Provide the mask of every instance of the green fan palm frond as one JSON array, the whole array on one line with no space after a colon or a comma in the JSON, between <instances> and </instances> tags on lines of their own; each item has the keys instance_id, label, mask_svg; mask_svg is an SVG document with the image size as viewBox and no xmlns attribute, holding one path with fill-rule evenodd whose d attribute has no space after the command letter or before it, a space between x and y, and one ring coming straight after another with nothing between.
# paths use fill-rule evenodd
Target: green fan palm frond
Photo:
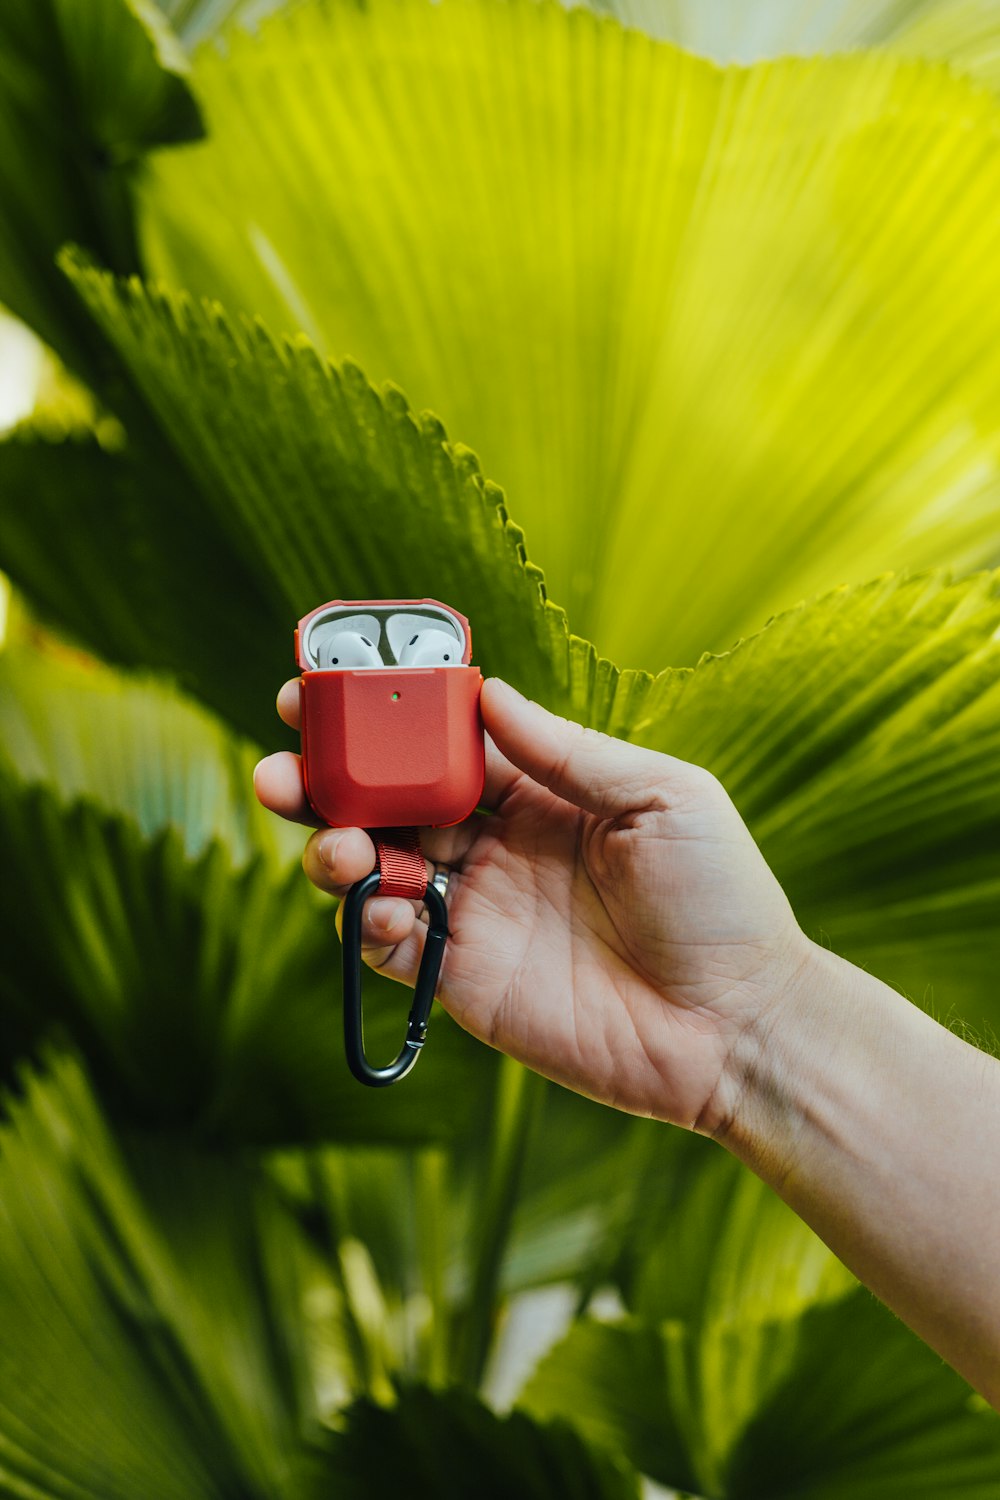
<instances>
[{"instance_id":1,"label":"green fan palm frond","mask_svg":"<svg viewBox=\"0 0 1000 1500\"><path fill-rule=\"evenodd\" d=\"M223 843L236 869L258 857L266 857L278 868L288 868L302 842L295 831L266 814L246 792L257 754L253 747L161 679L122 676L92 657L64 649L52 638L27 640L23 631L0 652L0 769L24 784L56 788L66 804L82 799L115 816L131 818L146 839L170 829L178 835L186 857L195 859L216 842Z\"/></svg>"},{"instance_id":2,"label":"green fan palm frond","mask_svg":"<svg viewBox=\"0 0 1000 1500\"><path fill-rule=\"evenodd\" d=\"M280 732L273 711L274 686L291 667L290 620L280 587L269 592L255 579L200 501L199 490L176 457L157 442L111 440L101 426L67 435L33 419L0 444L1 564L48 621L110 662L168 673L242 732L265 742Z\"/></svg>"},{"instance_id":3,"label":"green fan palm frond","mask_svg":"<svg viewBox=\"0 0 1000 1500\"><path fill-rule=\"evenodd\" d=\"M204 1139L264 1142L326 1139L444 1139L462 1130L492 1060L445 1019L434 1028L439 1076L416 1081L407 1103L358 1098L343 1061L339 1030L339 950L330 909L306 886L297 867L301 835L264 814L249 791L254 752L202 711L162 685L124 679L94 663L13 647L0 655L0 820L6 852L20 876L0 887L0 919L7 935L0 988L5 1016L2 1063L7 1070L58 1026L83 1048L118 1115ZM397 988L374 976L371 1046L388 1053L405 1014ZM432 1107L443 1081L454 1101L446 1114Z\"/></svg>"},{"instance_id":4,"label":"green fan palm frond","mask_svg":"<svg viewBox=\"0 0 1000 1500\"><path fill-rule=\"evenodd\" d=\"M983 1500L994 1491L1000 1454L1000 1417L969 1395L968 1388L840 1267L831 1254L773 1193L738 1164L697 1139L684 1141L684 1153L698 1164L667 1202L645 1195L643 1216L632 1228L630 1254L634 1269L624 1284L629 1315L611 1323L584 1319L543 1359L520 1399L536 1416L572 1416L592 1440L626 1451L637 1465L659 1481L708 1496L833 1500L834 1496L949 1496Z\"/></svg>"},{"instance_id":5,"label":"green fan palm frond","mask_svg":"<svg viewBox=\"0 0 1000 1500\"><path fill-rule=\"evenodd\" d=\"M724 70L586 13L532 0L458 0L428 9L423 0L380 0L367 7L296 6L197 55L193 73L210 132L202 145L157 153L143 185L141 223L147 265L174 285L261 316L274 332L303 329L324 353L356 359L373 379L391 378L471 445L500 484L573 628L614 659L650 669L720 649L804 595L896 567L971 563L988 557L997 532L999 427L995 268L1000 258L1000 104L944 68L877 55L789 60Z\"/></svg>"},{"instance_id":6,"label":"green fan palm frond","mask_svg":"<svg viewBox=\"0 0 1000 1500\"><path fill-rule=\"evenodd\" d=\"M373 1476L425 1493L635 1494L633 1464L664 1483L731 1500L950 1495L987 1500L1000 1469L996 1421L764 1190L713 1150L559 1096L437 1018L428 1057L405 1089L371 1096L348 1082L338 1039L333 916L294 868L299 833L272 829L250 798L253 745L286 742L272 711L297 616L326 597L439 596L471 616L477 662L576 720L710 766L730 790L809 931L933 1007L996 1029L1000 577L975 570L996 561L1000 501L1000 100L961 70L989 77L989 8L944 4L743 8L762 49L798 16L815 53L852 28L869 51L724 67L555 0L303 0L256 24L270 3L173 0L164 8L188 40L238 18L187 66L144 0L51 0L44 11L17 0L0 24L13 65L0 64L0 294L93 383L94 427L69 437L31 426L0 446L0 563L45 618L110 661L170 674L177 687L16 643L0 657L0 835L19 880L0 889L4 1069L19 1081L0 1129L0 1492L33 1500L367 1493ZM621 1292L623 1317L584 1317L544 1360L508 1423L444 1386L479 1379L505 1296L561 1278ZM373 1051L392 1049L406 997L371 976Z\"/></svg>"},{"instance_id":7,"label":"green fan palm frond","mask_svg":"<svg viewBox=\"0 0 1000 1500\"><path fill-rule=\"evenodd\" d=\"M987 573L957 582L936 576L880 579L858 590L843 589L780 617L731 653L704 661L694 674L664 674L652 688L635 739L709 765L729 788L782 881L805 928L943 1015L960 1013L989 1033L1000 1025L994 979L1000 956L996 918L1000 897L1000 800L995 770L1000 747L1000 574Z\"/></svg>"},{"instance_id":8,"label":"green fan palm frond","mask_svg":"<svg viewBox=\"0 0 1000 1500\"><path fill-rule=\"evenodd\" d=\"M500 1419L466 1394L455 1390L440 1395L419 1387L405 1390L391 1412L366 1401L357 1404L346 1416L346 1431L335 1452L343 1474L341 1494L348 1500L367 1500L376 1484L387 1494L401 1493L438 1500L463 1500L472 1492L486 1500L504 1500L515 1494L529 1500L631 1500L639 1494L636 1477L608 1455L589 1448L565 1421L539 1424L520 1411Z\"/></svg>"},{"instance_id":9,"label":"green fan palm frond","mask_svg":"<svg viewBox=\"0 0 1000 1500\"><path fill-rule=\"evenodd\" d=\"M102 366L99 349L55 273L52 259L67 238L81 242L122 271L136 267L136 249L130 186L136 163L152 143L190 139L201 131L200 114L187 81L187 57L151 0L4 0L0 26L0 298L81 373L99 378Z\"/></svg>"},{"instance_id":10,"label":"green fan palm frond","mask_svg":"<svg viewBox=\"0 0 1000 1500\"><path fill-rule=\"evenodd\" d=\"M357 367L327 365L303 337L280 347L260 323L238 325L220 308L118 282L67 254L62 261L173 447L189 467L206 517L227 527L230 547L259 586L284 602L286 652L292 652L288 626L337 581L339 593L389 597L438 593L475 619L477 657L488 669L508 674L549 702L571 696L577 705L587 703L597 660L592 647L569 638L565 613L549 601L540 570L527 560L521 529L509 520L501 491L484 480L473 452L449 441L440 423L428 414L416 418L398 389L375 390ZM128 589L127 578L111 587Z\"/></svg>"},{"instance_id":11,"label":"green fan palm frond","mask_svg":"<svg viewBox=\"0 0 1000 1500\"><path fill-rule=\"evenodd\" d=\"M318 1385L308 1314L309 1293L319 1285L308 1245L269 1175L243 1156L203 1154L184 1144L130 1135L115 1141L83 1071L73 1059L49 1057L46 1074L26 1074L0 1128L0 1355L4 1378L0 1410L0 1493L35 1500L197 1500L229 1496L315 1500L328 1495L371 1495L372 1483L417 1496L484 1494L627 1500L639 1492L625 1462L593 1450L565 1424L540 1424L523 1414L502 1422L469 1395L412 1389L389 1394L390 1411L362 1401L339 1417L333 1433Z\"/></svg>"},{"instance_id":12,"label":"green fan palm frond","mask_svg":"<svg viewBox=\"0 0 1000 1500\"><path fill-rule=\"evenodd\" d=\"M482 664L578 718L709 766L732 791L808 925L866 962L880 945L904 959L902 978L918 998L948 1007L947 974L928 939L932 923L944 957L974 932L979 980L963 975L961 994L978 1020L989 1019L996 949L991 911L997 876L987 855L1000 818L990 766L1000 734L999 586L990 574L952 583L945 578L889 579L832 593L790 612L730 653L657 676L614 668L568 630L509 520L502 496L483 482L472 456L448 443L438 423L415 421L397 395L380 398L356 371L325 367L303 343L279 351L259 328L235 333L220 312L122 285L70 261L72 275L179 452L193 458L208 503L241 540L248 565L287 587L292 617L336 575L343 594L396 596L427 592L466 608L482 631ZM398 546L373 545L371 537L392 535ZM911 943L917 962L904 964Z\"/></svg>"},{"instance_id":13,"label":"green fan palm frond","mask_svg":"<svg viewBox=\"0 0 1000 1500\"><path fill-rule=\"evenodd\" d=\"M323 1462L323 1442L301 1346L297 1280L303 1266L295 1229L257 1172L232 1160L197 1157L181 1147L121 1146L113 1140L82 1071L70 1059L51 1060L48 1077L28 1076L0 1132L0 1355L4 1388L0 1404L0 1491L6 1495L85 1500L210 1500L222 1495L311 1497Z\"/></svg>"}]
</instances>

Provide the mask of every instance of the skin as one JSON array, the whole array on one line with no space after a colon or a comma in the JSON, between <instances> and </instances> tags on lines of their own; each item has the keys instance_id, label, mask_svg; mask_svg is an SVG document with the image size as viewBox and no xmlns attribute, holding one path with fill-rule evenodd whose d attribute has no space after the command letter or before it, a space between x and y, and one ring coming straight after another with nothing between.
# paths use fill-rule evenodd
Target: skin
<instances>
[{"instance_id":1,"label":"skin","mask_svg":"<svg viewBox=\"0 0 1000 1500\"><path fill-rule=\"evenodd\" d=\"M712 1135L774 1187L856 1274L992 1402L1000 1401L1000 1195L981 1191L1000 1169L1000 1064L944 1029L887 986L810 941L722 785L703 768L590 731L551 714L498 679L488 679L481 697L487 744L486 812L452 828L421 831L427 863L449 865L449 938L437 997L466 1030L561 1084L614 1107ZM319 828L304 797L300 758L284 751L261 762L255 773L256 795L272 811L315 828L302 859L308 877L336 897L375 866L375 848L364 830ZM426 926L417 903L377 897L367 904L362 937L366 962L406 984L414 983ZM298 683L293 680L278 693L278 713L298 728Z\"/></svg>"}]
</instances>

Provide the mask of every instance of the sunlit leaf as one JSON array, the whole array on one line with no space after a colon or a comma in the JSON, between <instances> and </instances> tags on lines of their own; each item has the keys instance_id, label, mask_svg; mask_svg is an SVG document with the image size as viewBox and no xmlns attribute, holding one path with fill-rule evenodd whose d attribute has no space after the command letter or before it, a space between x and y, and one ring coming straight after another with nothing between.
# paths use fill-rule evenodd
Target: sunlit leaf
<instances>
[{"instance_id":1,"label":"sunlit leaf","mask_svg":"<svg viewBox=\"0 0 1000 1500\"><path fill-rule=\"evenodd\" d=\"M115 281L70 256L63 262L205 497L210 512L229 532L229 543L261 593L285 601L283 617L272 611L273 638L290 643L289 623L329 597L438 597L471 617L476 660L549 702L572 701L598 714L610 682L589 644L568 637L564 612L548 601L539 570L526 561L521 529L509 520L501 493L483 479L475 455L448 439L435 417L415 415L395 388L377 392L353 365L330 366L302 339L276 347L262 326L228 321L221 309ZM108 586L120 595L124 588L117 569ZM185 607L200 607L189 594Z\"/></svg>"},{"instance_id":2,"label":"sunlit leaf","mask_svg":"<svg viewBox=\"0 0 1000 1500\"><path fill-rule=\"evenodd\" d=\"M504 487L532 554L576 630L614 660L648 668L693 662L811 593L893 568L982 561L995 543L1000 492L1000 109L990 96L947 70L877 54L781 61L725 71L583 11L527 0L376 0L364 6L301 4L198 54L194 74L210 127L205 144L157 153L144 195L146 263L176 285L261 316L275 332L304 330L324 353L355 358L372 378L398 381L416 407L430 406Z\"/></svg>"},{"instance_id":3,"label":"sunlit leaf","mask_svg":"<svg viewBox=\"0 0 1000 1500\"><path fill-rule=\"evenodd\" d=\"M995 1026L999 1018L995 980L1000 954L997 914L1000 897L1000 783L994 773L1000 751L1000 575L986 573L954 583L940 576L879 579L858 590L842 590L782 616L730 654L704 660L694 673L663 674L651 689L632 737L712 768L735 798L808 931L945 1015L953 1010Z\"/></svg>"},{"instance_id":4,"label":"sunlit leaf","mask_svg":"<svg viewBox=\"0 0 1000 1500\"><path fill-rule=\"evenodd\" d=\"M64 803L85 799L107 812L128 816L147 839L170 828L178 834L186 856L199 857L215 840L223 842L234 867L245 866L255 855L268 854L278 867L296 861L304 835L265 812L251 793L252 773L258 754L255 747L231 734L222 723L169 685L148 676L127 677L82 654L65 649L52 639L12 642L0 654L0 766L23 783L56 789Z\"/></svg>"},{"instance_id":5,"label":"sunlit leaf","mask_svg":"<svg viewBox=\"0 0 1000 1500\"><path fill-rule=\"evenodd\" d=\"M586 722L710 767L732 793L810 932L904 986L913 998L948 1011L955 1002L978 1023L995 1012L997 783L990 770L1000 734L1000 586L992 574L951 582L946 576L887 577L798 606L728 653L659 676L617 671L567 630L565 617L548 599L498 496L434 423L418 425L401 401L378 397L356 372L322 365L305 346L276 351L262 332L248 327L235 334L218 313L168 296L120 286L72 260L72 274L177 444L212 478L204 491L261 579L289 589L303 609L318 598L432 595L467 609L472 619L478 660L536 696ZM947 963L958 939L970 949L951 993ZM372 546L373 524L395 544ZM436 526L451 542L428 545Z\"/></svg>"}]
</instances>

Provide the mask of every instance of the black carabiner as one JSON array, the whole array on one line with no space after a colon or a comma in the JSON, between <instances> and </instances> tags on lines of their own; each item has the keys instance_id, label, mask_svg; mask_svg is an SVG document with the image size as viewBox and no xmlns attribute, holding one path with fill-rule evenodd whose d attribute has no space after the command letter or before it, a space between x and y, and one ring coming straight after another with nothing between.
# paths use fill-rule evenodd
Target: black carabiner
<instances>
[{"instance_id":1,"label":"black carabiner","mask_svg":"<svg viewBox=\"0 0 1000 1500\"><path fill-rule=\"evenodd\" d=\"M424 1041L448 934L446 905L441 892L429 882L423 899L429 913L429 926L414 992L404 1043L395 1060L384 1068L373 1068L364 1051L362 999L361 921L364 902L377 892L382 877L378 868L352 886L345 897L342 933L343 955L343 993L345 1049L349 1068L358 1081L370 1087L384 1087L396 1083L411 1071L419 1057Z\"/></svg>"}]
</instances>

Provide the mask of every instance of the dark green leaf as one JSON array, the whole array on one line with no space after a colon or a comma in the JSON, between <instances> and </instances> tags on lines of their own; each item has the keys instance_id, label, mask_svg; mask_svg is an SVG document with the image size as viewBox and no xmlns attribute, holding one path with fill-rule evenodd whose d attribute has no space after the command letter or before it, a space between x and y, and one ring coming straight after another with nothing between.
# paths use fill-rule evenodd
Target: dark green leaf
<instances>
[{"instance_id":1,"label":"dark green leaf","mask_svg":"<svg viewBox=\"0 0 1000 1500\"><path fill-rule=\"evenodd\" d=\"M842 1302L808 1311L803 1318L797 1356L780 1386L769 1394L729 1457L725 1492L735 1500L917 1500L993 1500L1000 1487L1000 1416L866 1291L861 1288Z\"/></svg>"},{"instance_id":2,"label":"dark green leaf","mask_svg":"<svg viewBox=\"0 0 1000 1500\"><path fill-rule=\"evenodd\" d=\"M67 1029L89 1057L104 1094L126 1116L209 1137L270 1142L309 1139L407 1140L446 1137L461 1130L494 1057L442 1015L435 1017L426 1056L407 1088L386 1098L358 1088L345 1067L339 1014L340 946L333 927L333 905L311 890L293 858L305 835L262 813L249 789L253 752L176 694L150 683L130 683L96 665L10 651L0 658L0 837L17 880L0 882L0 921L7 935L0 978L4 1011L16 1024L2 1035L5 1067L56 1023ZM394 1054L405 1028L406 990L375 975L365 977L371 1049L375 1056Z\"/></svg>"},{"instance_id":3,"label":"dark green leaf","mask_svg":"<svg viewBox=\"0 0 1000 1500\"><path fill-rule=\"evenodd\" d=\"M547 1419L559 1415L575 1421L589 1438L621 1453L660 1482L719 1500L936 1500L991 1500L1000 1484L1000 1418L904 1326L860 1288L837 1302L811 1309L792 1321L718 1323L708 1335L677 1321L657 1327L636 1321L612 1325L581 1321L541 1364L522 1398L528 1409ZM734 1380L745 1395L740 1426L728 1426Z\"/></svg>"},{"instance_id":4,"label":"dark green leaf","mask_svg":"<svg viewBox=\"0 0 1000 1500\"><path fill-rule=\"evenodd\" d=\"M317 1481L329 1465L299 1341L298 1234L254 1170L238 1162L134 1140L127 1162L113 1141L81 1071L72 1061L51 1059L49 1078L29 1077L0 1134L0 1493L37 1500L268 1500L277 1495L299 1500L318 1494Z\"/></svg>"},{"instance_id":5,"label":"dark green leaf","mask_svg":"<svg viewBox=\"0 0 1000 1500\"><path fill-rule=\"evenodd\" d=\"M0 445L0 564L46 618L111 662L169 671L187 688L261 743L276 745L287 739L274 711L275 688L293 668L291 633L296 615L268 590L262 590L222 535L181 468L136 445L109 450L89 435L56 442L24 429Z\"/></svg>"},{"instance_id":6,"label":"dark green leaf","mask_svg":"<svg viewBox=\"0 0 1000 1500\"><path fill-rule=\"evenodd\" d=\"M590 1447L566 1424L540 1424L519 1411L500 1419L466 1393L455 1391L437 1393L421 1388L401 1389L396 1405L389 1410L367 1402L357 1403L346 1415L346 1431L336 1444L335 1458L343 1477L337 1492L345 1500L368 1500L373 1495L405 1495L413 1500L466 1500L473 1494L481 1500L614 1500L638 1496L636 1481L623 1467Z\"/></svg>"},{"instance_id":7,"label":"dark green leaf","mask_svg":"<svg viewBox=\"0 0 1000 1500\"><path fill-rule=\"evenodd\" d=\"M628 1228L623 1289L634 1316L614 1325L584 1319L543 1359L521 1398L528 1409L547 1417L563 1415L659 1481L721 1500L794 1500L952 1495L984 1500L1000 1482L1000 1421L956 1374L856 1283L825 1246L767 1187L709 1141L673 1135L680 1148L668 1175L655 1163L633 1182L637 1210Z\"/></svg>"},{"instance_id":8,"label":"dark green leaf","mask_svg":"<svg viewBox=\"0 0 1000 1500\"><path fill-rule=\"evenodd\" d=\"M27 322L79 372L92 378L106 364L100 347L55 270L52 260L67 239L83 243L122 272L137 265L129 182L139 155L152 144L194 138L201 130L200 115L186 80L187 60L152 0L5 0L0 12L0 300Z\"/></svg>"}]
</instances>

